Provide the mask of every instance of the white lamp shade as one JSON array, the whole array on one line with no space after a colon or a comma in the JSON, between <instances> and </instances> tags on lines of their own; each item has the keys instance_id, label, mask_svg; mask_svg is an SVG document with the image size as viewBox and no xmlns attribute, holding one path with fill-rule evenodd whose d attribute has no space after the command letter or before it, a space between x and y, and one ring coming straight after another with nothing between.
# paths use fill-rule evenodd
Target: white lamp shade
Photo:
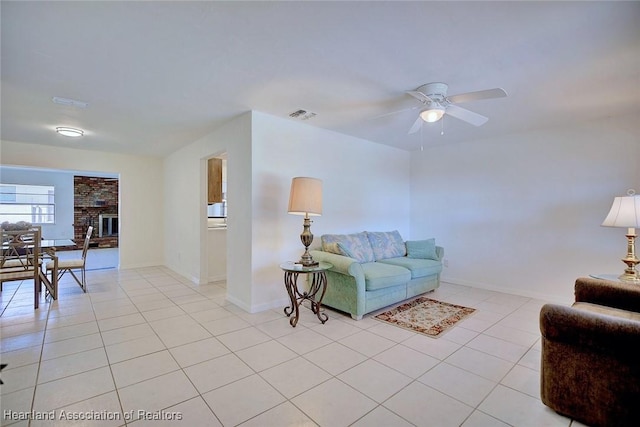
<instances>
[{"instance_id":1,"label":"white lamp shade","mask_svg":"<svg viewBox=\"0 0 640 427\"><path fill-rule=\"evenodd\" d=\"M288 210L289 214L301 215L320 216L322 213L322 180L308 177L296 177L292 179Z\"/></svg>"},{"instance_id":2,"label":"white lamp shade","mask_svg":"<svg viewBox=\"0 0 640 427\"><path fill-rule=\"evenodd\" d=\"M609 213L603 222L601 226L628 228L640 228L640 196L635 196L615 197L613 204Z\"/></svg>"}]
</instances>

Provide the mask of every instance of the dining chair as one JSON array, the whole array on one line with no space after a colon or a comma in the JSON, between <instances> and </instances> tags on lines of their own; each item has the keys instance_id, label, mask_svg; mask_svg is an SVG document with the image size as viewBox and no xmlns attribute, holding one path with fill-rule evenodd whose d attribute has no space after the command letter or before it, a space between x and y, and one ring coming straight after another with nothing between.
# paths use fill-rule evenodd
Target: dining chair
<instances>
[{"instance_id":1,"label":"dining chair","mask_svg":"<svg viewBox=\"0 0 640 427\"><path fill-rule=\"evenodd\" d=\"M51 273L52 281L55 277L56 284L68 271L85 293L87 288L86 283L86 258L90 241L93 231L93 226L89 226L85 237L82 249L82 254L80 259L58 260L56 268L56 262L51 261L46 264L46 270ZM79 279L74 270L79 271L81 277ZM57 277L53 272L55 268L57 270Z\"/></svg>"},{"instance_id":2,"label":"dining chair","mask_svg":"<svg viewBox=\"0 0 640 427\"><path fill-rule=\"evenodd\" d=\"M57 257L54 255L46 254L41 251L41 229L38 227L31 227L24 230L2 230L2 249L0 252L0 292L2 289L2 283L6 281L26 280L30 279L34 279L34 308L38 309L42 284L45 284L47 295L51 295L55 299L57 295L54 282L49 281L41 268L44 256L50 256L52 265L52 271L57 271Z\"/></svg>"}]
</instances>

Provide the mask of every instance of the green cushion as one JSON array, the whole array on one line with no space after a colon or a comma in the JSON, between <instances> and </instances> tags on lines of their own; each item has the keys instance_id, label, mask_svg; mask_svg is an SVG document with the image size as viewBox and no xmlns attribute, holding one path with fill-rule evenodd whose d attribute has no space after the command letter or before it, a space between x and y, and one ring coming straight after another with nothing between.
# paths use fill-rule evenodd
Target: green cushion
<instances>
[{"instance_id":1,"label":"green cushion","mask_svg":"<svg viewBox=\"0 0 640 427\"><path fill-rule=\"evenodd\" d=\"M406 241L407 257L412 258L420 259L424 259L439 260L436 250L435 238L430 238L432 239L413 241Z\"/></svg>"},{"instance_id":2,"label":"green cushion","mask_svg":"<svg viewBox=\"0 0 640 427\"><path fill-rule=\"evenodd\" d=\"M442 270L442 262L428 259L420 259L404 257L397 257L399 258L394 258L377 261L380 263L384 263L392 265L399 266L409 269L411 272L411 278L417 278L439 274Z\"/></svg>"},{"instance_id":3,"label":"green cushion","mask_svg":"<svg viewBox=\"0 0 640 427\"><path fill-rule=\"evenodd\" d=\"M411 273L408 269L395 265L379 262L361 263L365 278L365 288L367 291L380 289L398 285L405 284L411 280Z\"/></svg>"}]
</instances>

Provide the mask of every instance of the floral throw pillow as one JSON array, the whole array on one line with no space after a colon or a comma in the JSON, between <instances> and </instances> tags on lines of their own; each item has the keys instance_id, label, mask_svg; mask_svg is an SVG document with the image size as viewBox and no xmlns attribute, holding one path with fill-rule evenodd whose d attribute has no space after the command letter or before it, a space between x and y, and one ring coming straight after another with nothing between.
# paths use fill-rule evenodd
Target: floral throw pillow
<instances>
[{"instance_id":1,"label":"floral throw pillow","mask_svg":"<svg viewBox=\"0 0 640 427\"><path fill-rule=\"evenodd\" d=\"M345 255L355 259L360 263L371 262L375 260L373 251L369 242L366 232L352 234L346 235L328 234L321 237L323 251L331 252L333 242L334 243L339 243L338 247Z\"/></svg>"},{"instance_id":2,"label":"floral throw pillow","mask_svg":"<svg viewBox=\"0 0 640 427\"><path fill-rule=\"evenodd\" d=\"M367 235L373 251L376 260L386 259L405 256L406 252L406 247L400 233L396 230L389 232L368 232Z\"/></svg>"},{"instance_id":3,"label":"floral throw pillow","mask_svg":"<svg viewBox=\"0 0 640 427\"><path fill-rule=\"evenodd\" d=\"M336 242L324 243L323 241L322 249L323 247L323 251L335 254L341 255L348 256L340 246L340 242Z\"/></svg>"}]
</instances>

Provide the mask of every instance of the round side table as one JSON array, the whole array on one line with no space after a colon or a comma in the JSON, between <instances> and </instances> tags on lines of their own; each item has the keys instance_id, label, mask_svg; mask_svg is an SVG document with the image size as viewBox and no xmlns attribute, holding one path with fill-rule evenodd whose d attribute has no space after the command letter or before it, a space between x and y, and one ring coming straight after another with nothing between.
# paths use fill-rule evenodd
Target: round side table
<instances>
[{"instance_id":1,"label":"round side table","mask_svg":"<svg viewBox=\"0 0 640 427\"><path fill-rule=\"evenodd\" d=\"M295 327L299 319L299 306L305 300L309 300L311 304L311 309L313 312L323 324L328 320L328 316L323 312L321 312L321 303L327 287L326 271L334 266L330 263L326 262L319 262L319 264L314 266L305 266L291 262L287 262L280 265L280 267L284 272L284 284L290 298L291 305L284 308L284 312L290 319L291 326ZM310 286L308 291L301 291L298 287L297 283L298 277L301 273L311 276ZM291 316L295 311L295 316Z\"/></svg>"}]
</instances>

